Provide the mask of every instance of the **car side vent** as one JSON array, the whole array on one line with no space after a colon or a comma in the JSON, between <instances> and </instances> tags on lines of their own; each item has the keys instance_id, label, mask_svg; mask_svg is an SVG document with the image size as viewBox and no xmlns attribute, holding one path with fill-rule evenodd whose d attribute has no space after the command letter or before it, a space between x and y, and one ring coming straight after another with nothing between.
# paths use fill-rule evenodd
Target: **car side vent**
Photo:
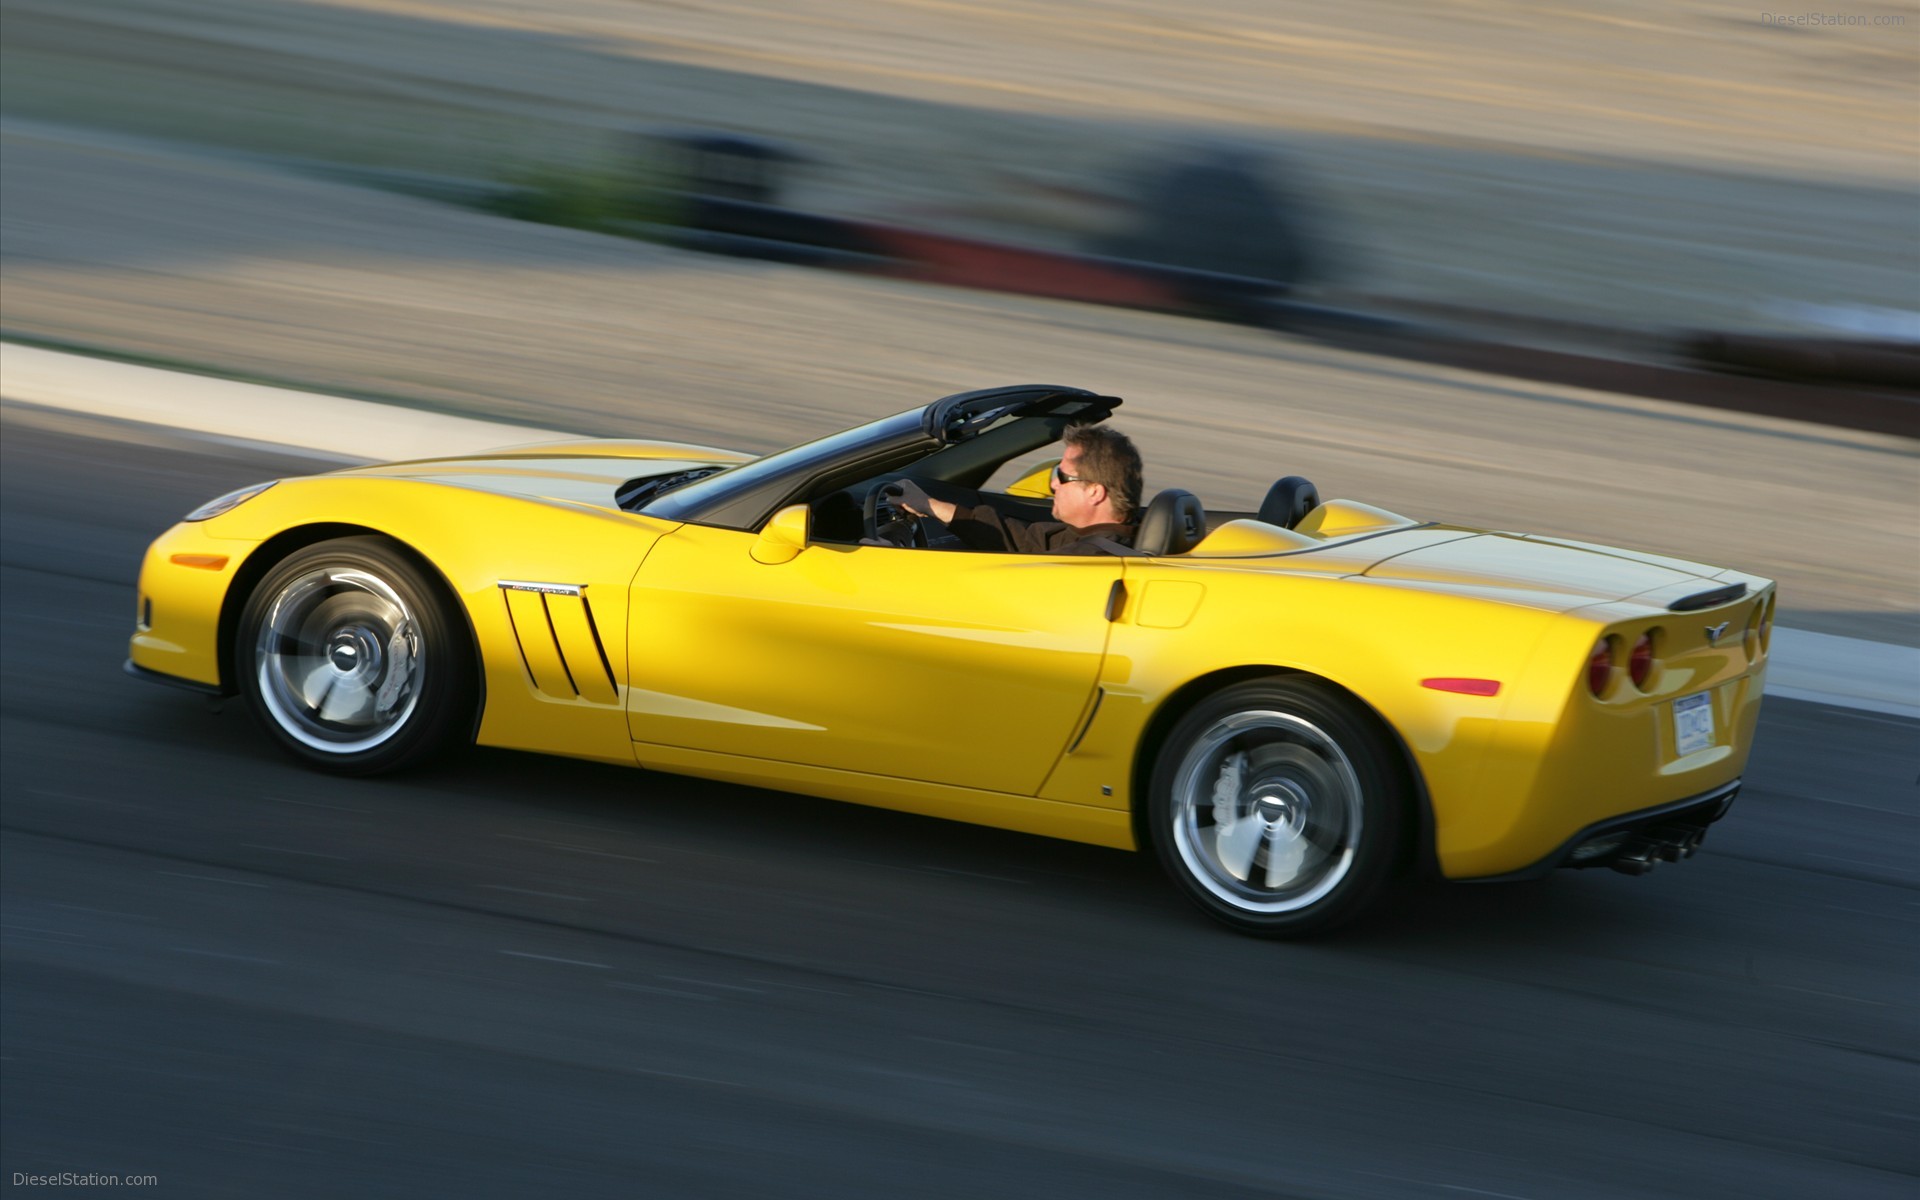
<instances>
[{"instance_id":1,"label":"car side vent","mask_svg":"<svg viewBox=\"0 0 1920 1200\"><path fill-rule=\"evenodd\" d=\"M563 699L579 698L597 704L615 704L619 698L609 662L585 596L585 585L502 580L500 585L523 660L534 686L544 694Z\"/></svg>"}]
</instances>

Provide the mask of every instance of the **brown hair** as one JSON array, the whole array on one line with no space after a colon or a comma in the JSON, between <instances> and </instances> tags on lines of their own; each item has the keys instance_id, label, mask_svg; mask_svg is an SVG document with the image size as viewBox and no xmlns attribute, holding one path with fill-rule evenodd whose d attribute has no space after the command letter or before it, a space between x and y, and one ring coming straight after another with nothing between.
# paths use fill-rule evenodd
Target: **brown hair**
<instances>
[{"instance_id":1,"label":"brown hair","mask_svg":"<svg viewBox=\"0 0 1920 1200\"><path fill-rule=\"evenodd\" d=\"M1113 502L1117 521L1127 522L1140 504L1143 466L1140 454L1127 436L1105 425L1078 424L1068 426L1063 437L1063 444L1077 451L1080 477L1105 487Z\"/></svg>"}]
</instances>

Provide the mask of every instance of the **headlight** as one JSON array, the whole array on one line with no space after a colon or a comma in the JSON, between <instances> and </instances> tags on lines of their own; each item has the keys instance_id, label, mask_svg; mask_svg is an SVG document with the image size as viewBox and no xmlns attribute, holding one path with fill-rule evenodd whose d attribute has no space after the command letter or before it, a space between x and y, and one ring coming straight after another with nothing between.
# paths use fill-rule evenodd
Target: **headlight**
<instances>
[{"instance_id":1,"label":"headlight","mask_svg":"<svg viewBox=\"0 0 1920 1200\"><path fill-rule=\"evenodd\" d=\"M273 486L275 481L270 481L232 491L200 506L185 516L183 520L191 522L205 520L224 514Z\"/></svg>"}]
</instances>

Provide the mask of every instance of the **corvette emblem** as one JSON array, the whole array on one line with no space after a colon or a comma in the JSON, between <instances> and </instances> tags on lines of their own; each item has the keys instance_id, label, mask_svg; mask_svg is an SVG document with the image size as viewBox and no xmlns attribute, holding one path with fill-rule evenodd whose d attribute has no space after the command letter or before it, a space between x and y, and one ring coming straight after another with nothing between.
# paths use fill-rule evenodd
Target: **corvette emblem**
<instances>
[{"instance_id":1,"label":"corvette emblem","mask_svg":"<svg viewBox=\"0 0 1920 1200\"><path fill-rule=\"evenodd\" d=\"M1721 637L1730 625L1731 621L1724 621L1718 624L1705 627L1710 645L1716 645Z\"/></svg>"}]
</instances>

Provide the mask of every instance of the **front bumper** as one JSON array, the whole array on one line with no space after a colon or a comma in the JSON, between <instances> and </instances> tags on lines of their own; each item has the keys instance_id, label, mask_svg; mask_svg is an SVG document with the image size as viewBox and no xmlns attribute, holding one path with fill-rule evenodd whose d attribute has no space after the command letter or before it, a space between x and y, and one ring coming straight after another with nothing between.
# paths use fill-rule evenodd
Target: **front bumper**
<instances>
[{"instance_id":1,"label":"front bumper","mask_svg":"<svg viewBox=\"0 0 1920 1200\"><path fill-rule=\"evenodd\" d=\"M141 666L129 658L123 664L123 672L132 677L216 698L223 697L227 694L222 687L175 676Z\"/></svg>"},{"instance_id":2,"label":"front bumper","mask_svg":"<svg viewBox=\"0 0 1920 1200\"><path fill-rule=\"evenodd\" d=\"M212 537L205 523L180 523L160 536L148 549L141 567L136 605L136 626L128 647L131 665L170 679L231 693L231 681L225 678L219 659L219 631L224 602L244 561L258 547L252 543Z\"/></svg>"}]
</instances>

